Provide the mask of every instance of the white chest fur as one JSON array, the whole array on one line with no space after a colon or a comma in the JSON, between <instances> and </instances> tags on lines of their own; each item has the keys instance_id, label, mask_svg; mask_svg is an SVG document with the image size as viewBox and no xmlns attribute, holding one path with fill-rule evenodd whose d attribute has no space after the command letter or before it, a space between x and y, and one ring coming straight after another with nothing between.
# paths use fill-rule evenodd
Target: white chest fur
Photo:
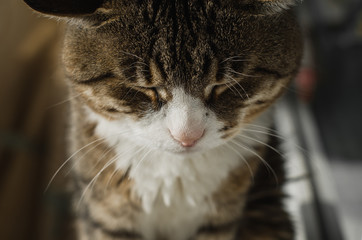
<instances>
[{"instance_id":1,"label":"white chest fur","mask_svg":"<svg viewBox=\"0 0 362 240\"><path fill-rule=\"evenodd\" d=\"M166 153L151 152L142 161L137 168L130 172L131 177L135 180L135 190L142 199L145 214L141 216L140 221L144 235L150 237L159 234L170 236L175 240L187 239L196 229L201 223L205 214L213 209L212 201L209 197L218 187L221 181L227 177L230 170L241 164L240 157L236 154L227 150L225 147L220 147L203 154L194 157L186 158L176 157Z\"/></svg>"},{"instance_id":2,"label":"white chest fur","mask_svg":"<svg viewBox=\"0 0 362 240\"><path fill-rule=\"evenodd\" d=\"M245 131L241 133L247 138L236 138L227 143L200 153L189 155L173 154L143 145L128 136L130 122L109 121L89 110L89 120L97 122L96 134L101 137L105 137L107 144L115 149L117 156L114 161L119 169L124 170L130 168L130 177L135 181L134 193L141 198L144 212L139 219L139 225L143 234L150 239L154 239L158 236L172 236L172 240L181 240L186 239L195 232L202 222L205 214L213 210L213 204L210 197L216 191L220 184L228 175L230 170L244 163L245 159L254 154L252 149L261 142L265 142L267 138L265 134ZM258 125L268 125L268 113L256 121Z\"/></svg>"}]
</instances>

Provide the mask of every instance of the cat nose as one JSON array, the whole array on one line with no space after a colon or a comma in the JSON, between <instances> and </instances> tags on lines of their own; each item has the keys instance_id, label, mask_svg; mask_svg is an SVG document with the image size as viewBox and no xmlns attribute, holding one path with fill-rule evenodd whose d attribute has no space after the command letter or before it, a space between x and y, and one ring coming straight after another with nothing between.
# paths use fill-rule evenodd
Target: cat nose
<instances>
[{"instance_id":1,"label":"cat nose","mask_svg":"<svg viewBox=\"0 0 362 240\"><path fill-rule=\"evenodd\" d=\"M174 132L171 130L169 130L172 137L177 141L184 147L193 147L196 143L204 134L204 129L197 129L199 130L188 131Z\"/></svg>"}]
</instances>

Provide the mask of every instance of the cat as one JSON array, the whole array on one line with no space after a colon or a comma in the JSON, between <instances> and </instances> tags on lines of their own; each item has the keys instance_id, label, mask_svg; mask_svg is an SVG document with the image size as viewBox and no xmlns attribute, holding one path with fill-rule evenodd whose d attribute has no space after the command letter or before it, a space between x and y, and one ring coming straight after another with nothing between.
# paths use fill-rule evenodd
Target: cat
<instances>
[{"instance_id":1,"label":"cat","mask_svg":"<svg viewBox=\"0 0 362 240\"><path fill-rule=\"evenodd\" d=\"M85 240L137 239L154 240L294 240L293 224L283 205L284 196L282 188L285 179L282 159L277 149L278 141L268 130L273 126L271 105L283 94L285 87L297 74L302 53L301 34L291 8L295 4L294 0L78 0L71 1L50 0L24 0L30 7L45 14L54 15L66 21L68 25L64 41L63 62L71 97L71 109L69 138L73 180L75 188L74 199L75 223L78 239Z\"/></svg>"}]
</instances>

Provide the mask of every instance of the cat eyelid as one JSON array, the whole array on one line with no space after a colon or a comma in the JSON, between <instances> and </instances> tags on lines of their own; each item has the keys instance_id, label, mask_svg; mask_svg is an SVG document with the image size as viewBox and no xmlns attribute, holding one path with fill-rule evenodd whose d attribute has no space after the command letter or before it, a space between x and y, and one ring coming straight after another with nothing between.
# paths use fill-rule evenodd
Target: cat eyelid
<instances>
[{"instance_id":1,"label":"cat eyelid","mask_svg":"<svg viewBox=\"0 0 362 240\"><path fill-rule=\"evenodd\" d=\"M117 78L116 75L110 72L108 72L103 74L102 74L98 76L90 78L79 80L76 82L83 84L89 84L101 82L114 78Z\"/></svg>"}]
</instances>

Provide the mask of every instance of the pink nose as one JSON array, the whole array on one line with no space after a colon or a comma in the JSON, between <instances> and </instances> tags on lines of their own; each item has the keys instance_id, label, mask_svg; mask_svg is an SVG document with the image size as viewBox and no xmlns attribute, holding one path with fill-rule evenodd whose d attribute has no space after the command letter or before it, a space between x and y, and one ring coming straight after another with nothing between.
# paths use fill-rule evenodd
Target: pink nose
<instances>
[{"instance_id":1,"label":"pink nose","mask_svg":"<svg viewBox=\"0 0 362 240\"><path fill-rule=\"evenodd\" d=\"M203 129L201 130L196 130L191 132L187 132L173 133L170 129L170 132L173 138L177 141L184 147L193 147L200 138L202 138L203 134L204 134L204 130Z\"/></svg>"}]
</instances>

